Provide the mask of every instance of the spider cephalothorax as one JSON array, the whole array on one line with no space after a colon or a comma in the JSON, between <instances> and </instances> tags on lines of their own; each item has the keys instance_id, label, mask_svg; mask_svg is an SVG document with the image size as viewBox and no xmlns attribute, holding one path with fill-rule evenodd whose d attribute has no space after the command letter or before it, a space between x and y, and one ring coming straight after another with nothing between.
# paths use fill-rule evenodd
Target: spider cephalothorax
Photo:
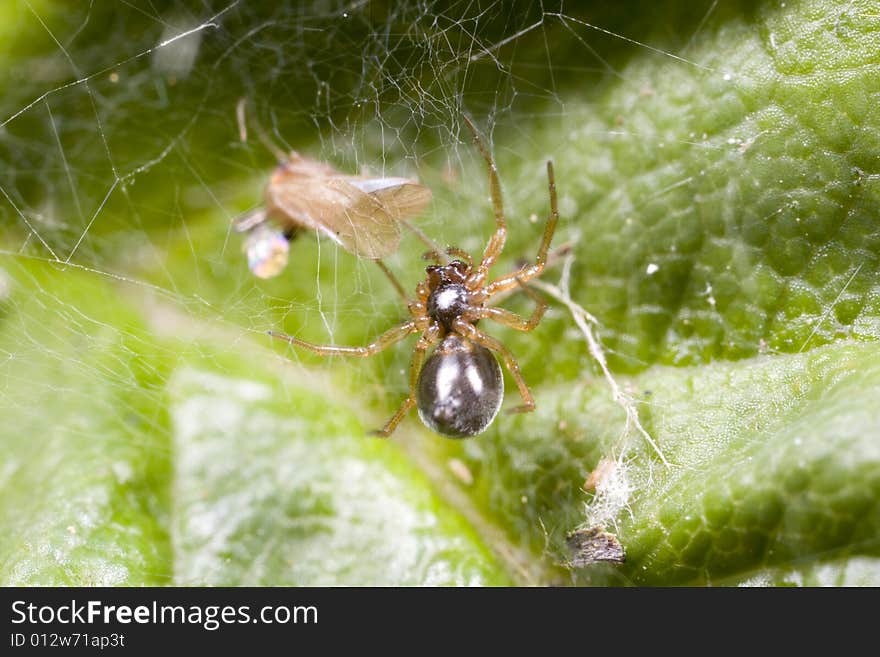
<instances>
[{"instance_id":1,"label":"spider cephalothorax","mask_svg":"<svg viewBox=\"0 0 880 657\"><path fill-rule=\"evenodd\" d=\"M467 276L470 272L470 266L458 259L446 265L430 266L426 268L428 296L426 302L426 309L429 317L443 326L446 331L451 331L454 320L461 316L471 305L471 296L466 284Z\"/></svg>"},{"instance_id":2,"label":"spider cephalothorax","mask_svg":"<svg viewBox=\"0 0 880 657\"><path fill-rule=\"evenodd\" d=\"M424 423L437 432L450 437L473 436L485 430L497 414L503 398L503 378L496 355L501 359L516 382L523 404L511 410L517 412L534 411L534 401L511 352L499 341L475 327L481 319L490 319L517 330L530 332L539 323L547 307L545 301L525 284L542 273L558 218L556 194L552 162L547 163L551 209L535 263L521 267L510 274L488 282L489 272L503 250L507 232L499 180L494 162L469 120L465 117L488 167L496 229L485 247L480 263L476 265L468 254L457 248L449 248L444 255L434 251L424 256L436 264L426 267L426 277L416 288L416 300L406 300L411 319L387 332L366 347L347 347L311 344L292 336L270 332L274 336L322 355L370 356L402 340L412 333L420 332L411 361L409 395L398 410L377 434L389 436L409 411L416 406ZM536 301L536 308L528 319L501 308L486 305L497 293L519 288ZM402 288L390 271L382 267L398 292L406 298ZM427 351L436 345L435 349L426 360Z\"/></svg>"}]
</instances>

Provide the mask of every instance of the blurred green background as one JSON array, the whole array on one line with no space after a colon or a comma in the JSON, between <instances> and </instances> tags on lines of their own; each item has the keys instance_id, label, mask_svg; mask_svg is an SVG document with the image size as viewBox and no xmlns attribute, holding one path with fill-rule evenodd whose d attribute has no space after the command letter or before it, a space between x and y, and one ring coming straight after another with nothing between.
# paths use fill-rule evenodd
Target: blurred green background
<instances>
[{"instance_id":1,"label":"blurred green background","mask_svg":"<svg viewBox=\"0 0 880 657\"><path fill-rule=\"evenodd\" d=\"M507 3L139 2L66 3L15 0L0 7L0 337L0 584L479 585L880 584L880 280L880 11L875 2L804 1ZM511 234L497 274L534 255L548 208L545 160L554 159L562 214L555 244L573 243L571 297L593 314L612 373L671 464L668 469L626 420L565 306L555 303L532 335L491 327L517 357L539 405L533 415L501 415L487 433L459 443L431 434L412 413L388 442L367 437L405 398L411 342L369 360L320 359L269 340L265 330L282 330L316 342L361 345L405 316L405 309L377 268L310 234L292 242L289 268L278 279L258 280L248 270L233 219L258 205L274 159L252 134L243 142L234 110L240 97L276 142L350 173L415 177L432 188L435 200L417 224L435 240L478 252L493 229L485 170L460 115L472 116L498 160ZM596 526L614 534L627 553L626 563L575 566L570 532ZM408 235L388 264L410 290L423 277L420 243ZM584 481L604 457L614 463L594 491ZM504 306L528 314L529 300L514 295Z\"/></svg>"}]
</instances>

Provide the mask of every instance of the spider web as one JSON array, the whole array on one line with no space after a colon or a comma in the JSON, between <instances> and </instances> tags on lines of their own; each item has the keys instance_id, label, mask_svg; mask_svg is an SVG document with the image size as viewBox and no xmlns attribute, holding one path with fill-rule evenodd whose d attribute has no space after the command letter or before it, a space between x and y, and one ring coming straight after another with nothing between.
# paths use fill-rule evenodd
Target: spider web
<instances>
[{"instance_id":1,"label":"spider web","mask_svg":"<svg viewBox=\"0 0 880 657\"><path fill-rule=\"evenodd\" d=\"M303 235L291 245L291 265L277 281L258 281L248 270L233 220L258 204L274 158L255 138L241 141L234 108L241 97L249 99L253 117L284 150L294 149L350 173L418 178L435 189L435 203L417 225L439 243L479 253L492 227L484 168L459 117L464 111L474 118L499 162L512 235L501 269L533 254L548 205L543 160L561 150L607 84L633 75L622 62L637 52L723 78L693 54L693 43L714 17L718 0L690 4L688 30L653 46L638 29L659 18L651 12L635 21L607 8L571 3L315 3L189 2L48 3L24 0L7 7L5 91L0 112L0 275L0 294L12 310L36 320L41 308L63 309L65 326L21 334L21 347L0 357L37 364L68 359L57 338L91 344L108 338L94 326L100 321L54 282L65 277L103 280L148 318L150 349L175 337L196 351L200 340L217 336L233 350L247 340L270 342L264 331L277 328L322 343L359 344L404 316L399 300L375 268L314 235ZM332 367L345 373L368 400L394 407L406 388L407 348L369 364L337 360ZM399 253L387 261L409 290L421 277L420 242L407 235ZM630 141L640 149L663 149L666 137L634 128L592 127L604 138ZM52 390L49 378L23 396L23 381L7 380L0 386L3 403L18 407ZM561 225L556 243L578 238L578 230L564 225L579 209L560 184ZM74 366L96 381L106 379L104 365L83 359ZM529 129L538 123L555 136L536 149ZM138 385L135 365L123 362L119 386ZM278 349L274 357L324 366L292 349ZM574 349L586 348L574 329L567 334ZM55 273L50 285L33 269L41 267ZM569 100L572 88L586 89L579 104ZM28 303L17 301L15 289L28 288ZM528 340L521 339L517 348L529 354ZM160 385L154 395L158 407L164 394Z\"/></svg>"},{"instance_id":2,"label":"spider web","mask_svg":"<svg viewBox=\"0 0 880 657\"><path fill-rule=\"evenodd\" d=\"M520 118L537 111L558 124L568 115L556 87L560 73L580 75L590 85L621 75L600 54L611 43L650 51L689 67L704 67L682 55L648 45L558 8L523 2L513 12L500 2L476 10L468 4L399 3L378 7L368 4L324 11L305 2L268 9L241 2L173 4L120 2L110 9L90 4L61 9L23 0L13 8L14 22L34 41L8 74L2 119L4 170L0 185L4 217L4 256L53 262L145 287L204 319L224 322L245 316L247 328L263 331L273 323L249 307L234 312L240 300L265 293L241 266L239 238L228 229L236 215L259 204L261 187L274 162L257 140L241 143L233 107L240 97L251 99L259 121L283 148L296 148L354 174L419 176L450 191L418 225L438 242L479 250L488 234L487 209L470 207L486 198L485 181L476 193L462 188L462 175L481 166L458 117L466 111L476 118L489 139L499 122L512 133L499 156L516 156ZM325 343L335 340L335 327L364 311L363 295L374 296L364 262L344 262L335 245L316 240L314 245L296 245L296 258L317 253L320 263L338 271L329 282L316 274L310 299L287 301L290 313L320 324ZM162 273L168 241L186 239L193 263L227 267L237 289L231 299L226 289L212 299L196 284L199 266L187 282L178 271ZM541 179L507 194L508 213L524 204L527 215L546 212ZM193 236L207 221L223 226L226 235L218 248ZM381 326L386 318L375 305L367 320ZM160 274L142 276L132 261ZM295 275L305 277L316 268L300 266ZM715 3L706 3L705 17L711 16ZM349 289L339 276L354 277Z\"/></svg>"}]
</instances>

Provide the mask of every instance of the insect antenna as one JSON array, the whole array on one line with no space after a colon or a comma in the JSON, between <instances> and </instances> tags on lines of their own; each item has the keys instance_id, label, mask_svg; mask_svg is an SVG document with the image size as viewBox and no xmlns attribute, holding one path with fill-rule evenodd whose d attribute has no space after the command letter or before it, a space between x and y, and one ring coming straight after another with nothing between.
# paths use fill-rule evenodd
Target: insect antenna
<instances>
[{"instance_id":1,"label":"insect antenna","mask_svg":"<svg viewBox=\"0 0 880 657\"><path fill-rule=\"evenodd\" d=\"M268 135L254 112L251 119L258 138L265 148L275 156L279 163L283 163L289 161L289 155L276 144ZM248 135L247 128L247 124L246 107L248 103L248 97L241 97L236 104L236 114L239 130L240 140L246 144Z\"/></svg>"}]
</instances>

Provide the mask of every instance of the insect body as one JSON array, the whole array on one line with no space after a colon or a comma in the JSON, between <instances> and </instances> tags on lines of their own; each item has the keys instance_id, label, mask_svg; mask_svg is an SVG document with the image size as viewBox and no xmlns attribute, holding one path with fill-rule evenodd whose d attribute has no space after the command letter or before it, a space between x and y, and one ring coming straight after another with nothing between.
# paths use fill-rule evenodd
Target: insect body
<instances>
[{"instance_id":1,"label":"insect body","mask_svg":"<svg viewBox=\"0 0 880 657\"><path fill-rule=\"evenodd\" d=\"M432 199L429 188L404 177L376 178L344 175L329 166L293 152L274 171L265 189L263 207L245 215L236 221L235 230L250 233L245 243L250 269L261 278L275 277L285 267L288 255L288 243L301 229L313 229L325 235L356 256L377 260L395 252L401 240L401 224L422 212Z\"/></svg>"},{"instance_id":2,"label":"insect body","mask_svg":"<svg viewBox=\"0 0 880 657\"><path fill-rule=\"evenodd\" d=\"M543 272L558 218L557 201L552 163L547 163L550 199L550 212L535 262L523 266L509 274L490 281L489 272L503 250L507 232L500 186L494 162L469 120L465 119L487 164L495 219L495 230L484 250L481 260L476 265L468 254L456 248L447 248L447 255L457 258L451 261L435 251L425 255L437 263L427 267L425 279L417 285L415 299L408 301L409 320L387 331L369 345L360 347L312 344L285 334L270 332L273 336L320 355L371 356L420 331L411 361L409 395L398 410L377 434L388 437L412 408L416 407L424 423L433 430L450 437L473 436L485 430L497 414L503 398L502 372L496 356L504 363L516 383L523 402L514 412L532 411L536 406L513 355L501 342L476 327L481 319L492 320L520 331L532 331L540 321L547 307L546 302L525 284ZM495 294L520 288L537 303L530 318L524 318L504 309L487 305ZM387 272L398 291L402 289L391 274ZM435 348L426 361L427 352Z\"/></svg>"}]
</instances>

